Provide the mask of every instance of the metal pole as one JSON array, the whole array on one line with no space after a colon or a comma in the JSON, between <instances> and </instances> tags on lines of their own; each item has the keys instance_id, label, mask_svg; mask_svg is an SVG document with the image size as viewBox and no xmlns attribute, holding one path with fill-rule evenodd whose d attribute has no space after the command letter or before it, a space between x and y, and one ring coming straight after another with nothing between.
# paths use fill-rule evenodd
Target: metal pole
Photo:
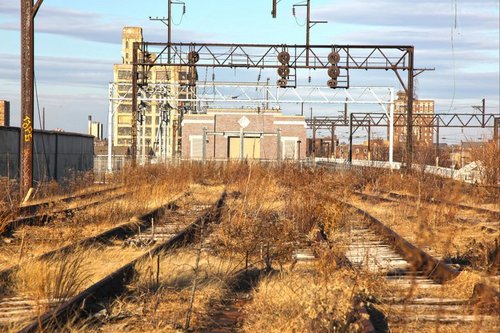
<instances>
[{"instance_id":1,"label":"metal pole","mask_svg":"<svg viewBox=\"0 0 500 333\"><path fill-rule=\"evenodd\" d=\"M330 151L330 155L335 154L334 152L335 150L335 127L332 123L331 132L331 140ZM335 157L336 156L332 157L335 158Z\"/></svg>"},{"instance_id":2,"label":"metal pole","mask_svg":"<svg viewBox=\"0 0 500 333\"><path fill-rule=\"evenodd\" d=\"M485 126L485 100L483 97L482 102L482 128L486 127Z\"/></svg>"},{"instance_id":3,"label":"metal pole","mask_svg":"<svg viewBox=\"0 0 500 333\"><path fill-rule=\"evenodd\" d=\"M131 134L132 138L131 147L132 163L132 167L136 167L137 159L137 118L138 114L137 113L138 109L137 100L137 95L138 91L137 80L138 71L137 64L137 55L139 48L139 43L134 41L133 46L133 53L132 76L132 119Z\"/></svg>"},{"instance_id":4,"label":"metal pole","mask_svg":"<svg viewBox=\"0 0 500 333\"><path fill-rule=\"evenodd\" d=\"M171 14L172 0L168 0L168 25L167 23L168 31L168 38L167 45L168 51L167 49L168 55L168 61L167 61L170 65L171 61L171 16L172 18Z\"/></svg>"},{"instance_id":5,"label":"metal pole","mask_svg":"<svg viewBox=\"0 0 500 333\"><path fill-rule=\"evenodd\" d=\"M410 47L408 50L408 81L407 88L408 86L407 111L407 129L406 152L406 163L407 171L410 172L412 167L413 159L413 111L414 89L414 48Z\"/></svg>"},{"instance_id":6,"label":"metal pole","mask_svg":"<svg viewBox=\"0 0 500 333\"><path fill-rule=\"evenodd\" d=\"M311 29L310 22L310 0L307 0L307 13L306 32L306 66L309 66L309 54L310 36L310 27Z\"/></svg>"},{"instance_id":7,"label":"metal pole","mask_svg":"<svg viewBox=\"0 0 500 333\"><path fill-rule=\"evenodd\" d=\"M44 130L46 129L45 122L45 107L43 107L42 112L42 130L46 131Z\"/></svg>"},{"instance_id":8,"label":"metal pole","mask_svg":"<svg viewBox=\"0 0 500 333\"><path fill-rule=\"evenodd\" d=\"M368 147L367 145L368 153L368 160L371 160L371 122L369 122L368 125Z\"/></svg>"},{"instance_id":9,"label":"metal pole","mask_svg":"<svg viewBox=\"0 0 500 333\"><path fill-rule=\"evenodd\" d=\"M107 165L107 169L108 173L113 171L112 161L112 157L113 135L113 115L114 101L113 97L114 93L114 86L111 82L109 85L109 93L108 114L108 148Z\"/></svg>"},{"instance_id":10,"label":"metal pole","mask_svg":"<svg viewBox=\"0 0 500 333\"><path fill-rule=\"evenodd\" d=\"M500 146L499 127L500 129L500 118L494 118L494 141L497 146Z\"/></svg>"},{"instance_id":11,"label":"metal pole","mask_svg":"<svg viewBox=\"0 0 500 333\"><path fill-rule=\"evenodd\" d=\"M33 186L33 142L34 96L34 27L33 0L22 0L21 3L21 121L20 144L21 151L20 194L23 198Z\"/></svg>"},{"instance_id":12,"label":"metal pole","mask_svg":"<svg viewBox=\"0 0 500 333\"><path fill-rule=\"evenodd\" d=\"M349 145L348 156L348 160L349 164L352 164L353 146L353 113L350 114L349 127Z\"/></svg>"},{"instance_id":13,"label":"metal pole","mask_svg":"<svg viewBox=\"0 0 500 333\"><path fill-rule=\"evenodd\" d=\"M239 155L240 161L242 161L244 160L244 136L243 127L240 127L240 157Z\"/></svg>"},{"instance_id":14,"label":"metal pole","mask_svg":"<svg viewBox=\"0 0 500 333\"><path fill-rule=\"evenodd\" d=\"M266 91L266 110L269 110L269 90L270 78L267 78Z\"/></svg>"},{"instance_id":15,"label":"metal pole","mask_svg":"<svg viewBox=\"0 0 500 333\"><path fill-rule=\"evenodd\" d=\"M297 143L297 160L300 161L301 159L300 148L301 140L298 140Z\"/></svg>"},{"instance_id":16,"label":"metal pole","mask_svg":"<svg viewBox=\"0 0 500 333\"><path fill-rule=\"evenodd\" d=\"M207 127L205 127L203 128L202 145L202 161L204 162L206 161L207 151Z\"/></svg>"},{"instance_id":17,"label":"metal pole","mask_svg":"<svg viewBox=\"0 0 500 333\"><path fill-rule=\"evenodd\" d=\"M312 140L311 155L313 159L315 158L316 142L316 118L312 118L313 122L312 123Z\"/></svg>"},{"instance_id":18,"label":"metal pole","mask_svg":"<svg viewBox=\"0 0 500 333\"><path fill-rule=\"evenodd\" d=\"M142 160L141 164L144 165L146 164L146 117L146 113L144 107L141 111L141 119L142 117L141 126L141 138L142 136L141 145L141 150Z\"/></svg>"},{"instance_id":19,"label":"metal pole","mask_svg":"<svg viewBox=\"0 0 500 333\"><path fill-rule=\"evenodd\" d=\"M395 109L394 100L394 89L390 88L390 97L391 101L389 115L389 161L391 169L393 168L393 161L394 141L394 107Z\"/></svg>"},{"instance_id":20,"label":"metal pole","mask_svg":"<svg viewBox=\"0 0 500 333\"><path fill-rule=\"evenodd\" d=\"M281 149L281 129L277 128L279 129L276 129L277 135L277 157L278 165L281 161L281 156L282 158Z\"/></svg>"},{"instance_id":21,"label":"metal pole","mask_svg":"<svg viewBox=\"0 0 500 333\"><path fill-rule=\"evenodd\" d=\"M440 137L439 139L440 133L440 121L438 116L436 119L437 120L436 133L436 167L440 166L439 165L440 149L439 145L440 143Z\"/></svg>"}]
</instances>

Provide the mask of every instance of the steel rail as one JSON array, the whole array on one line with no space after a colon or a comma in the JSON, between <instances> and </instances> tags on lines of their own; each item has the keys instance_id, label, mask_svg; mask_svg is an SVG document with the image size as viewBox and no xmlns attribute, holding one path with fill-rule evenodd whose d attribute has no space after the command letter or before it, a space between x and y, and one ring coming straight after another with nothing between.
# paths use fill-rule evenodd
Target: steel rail
<instances>
[{"instance_id":1,"label":"steel rail","mask_svg":"<svg viewBox=\"0 0 500 333\"><path fill-rule=\"evenodd\" d=\"M458 207L464 209L472 210L477 212L490 214L496 217L496 218L500 218L500 211L493 210L481 207L466 205L467 204L458 203L426 196L422 197L415 196L410 194L405 194L393 192L386 193L391 197L397 199L402 200L400 199L416 200L418 199L423 200L429 203L445 204L446 205Z\"/></svg>"},{"instance_id":2,"label":"steel rail","mask_svg":"<svg viewBox=\"0 0 500 333\"><path fill-rule=\"evenodd\" d=\"M11 237L16 229L22 226L32 226L43 225L51 222L53 219L62 214L68 216L75 212L91 207L106 203L111 201L121 199L131 192L126 192L109 197L102 200L99 200L88 203L83 204L76 207L57 210L51 212L26 216L11 220L7 222L0 226L0 237ZM90 195L86 195L85 197L95 195L96 192ZM108 191L109 190L104 191L98 193L101 194Z\"/></svg>"},{"instance_id":3,"label":"steel rail","mask_svg":"<svg viewBox=\"0 0 500 333\"><path fill-rule=\"evenodd\" d=\"M185 195L185 193L183 193L170 200L167 204L155 209L150 212L139 217L132 217L129 221L107 230L95 236L88 237L76 242L48 252L41 255L36 258L38 260L46 260L60 255L69 253L75 249L81 247L86 247L97 244L106 242L113 238L122 239L136 234L148 227L151 226L152 219L155 219L162 215L165 211L175 207L175 202ZM19 265L14 266L0 271L0 278L7 280L19 267Z\"/></svg>"},{"instance_id":4,"label":"steel rail","mask_svg":"<svg viewBox=\"0 0 500 333\"><path fill-rule=\"evenodd\" d=\"M125 285L132 279L135 274L135 265L141 261L183 244L191 242L196 236L196 231L205 223L213 222L219 220L221 215L221 211L226 199L226 192L224 192L214 205L206 210L192 223L176 235L168 240L154 247L138 258L135 259L105 277L59 306L53 311L49 311L19 331L19 333L31 333L64 327L64 324L74 316L89 316L101 307L102 303L110 300L121 294L125 289ZM150 221L151 214L159 214L157 210L144 216L140 219L145 222Z\"/></svg>"},{"instance_id":5,"label":"steel rail","mask_svg":"<svg viewBox=\"0 0 500 333\"><path fill-rule=\"evenodd\" d=\"M17 210L22 214L33 214L37 212L41 208L47 207L51 205L59 202L63 202L67 203L77 199L82 199L99 194L101 194L121 188L124 185L119 185L115 186L112 186L104 189L100 189L92 192L80 193L82 194L75 193L60 197L50 198L41 202L21 204Z\"/></svg>"},{"instance_id":6,"label":"steel rail","mask_svg":"<svg viewBox=\"0 0 500 333\"><path fill-rule=\"evenodd\" d=\"M422 271L428 277L437 283L441 284L455 279L461 272L453 268L441 260L434 257L408 241L382 222L364 210L350 203L339 199L334 199L339 203L353 210L358 214L362 215L368 222L368 227L383 237L394 250L405 260L409 263L415 271ZM484 304L488 304L490 308L496 308L500 299L500 293L489 286L480 283L475 286L474 293L470 300L471 303L476 302L481 302Z\"/></svg>"}]
</instances>

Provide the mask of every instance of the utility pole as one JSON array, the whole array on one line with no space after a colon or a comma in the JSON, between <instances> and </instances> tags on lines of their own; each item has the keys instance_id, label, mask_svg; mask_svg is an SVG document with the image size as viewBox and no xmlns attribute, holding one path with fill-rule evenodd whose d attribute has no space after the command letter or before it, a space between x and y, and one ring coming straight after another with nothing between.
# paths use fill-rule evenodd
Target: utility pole
<instances>
[{"instance_id":1,"label":"utility pole","mask_svg":"<svg viewBox=\"0 0 500 333\"><path fill-rule=\"evenodd\" d=\"M309 62L310 36L310 29L316 25L317 24L321 24L328 23L328 21L321 21L311 20L311 0L306 0L308 1L304 4L294 4L292 8L293 8L293 14L295 17L295 7L306 7L306 66L309 66Z\"/></svg>"},{"instance_id":2,"label":"utility pole","mask_svg":"<svg viewBox=\"0 0 500 333\"><path fill-rule=\"evenodd\" d=\"M20 170L20 192L21 198L25 197L33 186L33 136L34 114L34 19L43 1L39 0L34 5L34 0L21 0L21 122L20 145L21 161Z\"/></svg>"},{"instance_id":3,"label":"utility pole","mask_svg":"<svg viewBox=\"0 0 500 333\"><path fill-rule=\"evenodd\" d=\"M171 41L172 30L171 32L172 24L172 5L183 5L183 8L182 15L186 15L186 4L182 1L178 1L168 0L168 6L167 4L168 13L167 18L163 17L150 17L148 18L152 21L159 21L166 25L168 30L167 35L167 52L168 58L167 63L170 64L171 62L171 47L172 39Z\"/></svg>"},{"instance_id":4,"label":"utility pole","mask_svg":"<svg viewBox=\"0 0 500 333\"><path fill-rule=\"evenodd\" d=\"M414 90L414 48L412 47L408 49L408 75L407 98L407 125L406 156L406 164L407 172L411 172L413 160L413 112Z\"/></svg>"},{"instance_id":5,"label":"utility pole","mask_svg":"<svg viewBox=\"0 0 500 333\"><path fill-rule=\"evenodd\" d=\"M478 111L481 112L482 116L482 128L485 128L485 100L483 97L482 102L483 103L479 106L472 106L473 109Z\"/></svg>"}]
</instances>

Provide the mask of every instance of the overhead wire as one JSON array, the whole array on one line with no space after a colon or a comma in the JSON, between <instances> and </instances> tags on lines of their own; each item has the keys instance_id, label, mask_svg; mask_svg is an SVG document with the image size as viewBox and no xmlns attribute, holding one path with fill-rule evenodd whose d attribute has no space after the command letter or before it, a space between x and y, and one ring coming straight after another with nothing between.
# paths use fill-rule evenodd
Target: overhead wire
<instances>
[{"instance_id":1,"label":"overhead wire","mask_svg":"<svg viewBox=\"0 0 500 333\"><path fill-rule=\"evenodd\" d=\"M47 158L44 134L42 133L41 132L42 151L43 157L45 161L46 167L46 175L48 179L50 175L48 156ZM42 129L41 118L39 100L37 85L37 82L35 74L33 74L34 86L37 109L39 124L41 129ZM41 171L39 158L38 160L37 158L37 165L39 174L42 179L44 177L43 176L40 171ZM33 144L34 150L36 150L36 146L37 145ZM54 178L57 178L56 175L54 175ZM57 154L57 151L54 153ZM33 132L33 136L34 138L34 134Z\"/></svg>"},{"instance_id":2,"label":"overhead wire","mask_svg":"<svg viewBox=\"0 0 500 333\"><path fill-rule=\"evenodd\" d=\"M450 34L451 47L452 57L453 84L452 97L450 105L448 112L450 113L453 109L456 96L456 67L455 44L455 33L457 29L458 23L458 7L457 0L452 0L452 13L453 19Z\"/></svg>"}]
</instances>

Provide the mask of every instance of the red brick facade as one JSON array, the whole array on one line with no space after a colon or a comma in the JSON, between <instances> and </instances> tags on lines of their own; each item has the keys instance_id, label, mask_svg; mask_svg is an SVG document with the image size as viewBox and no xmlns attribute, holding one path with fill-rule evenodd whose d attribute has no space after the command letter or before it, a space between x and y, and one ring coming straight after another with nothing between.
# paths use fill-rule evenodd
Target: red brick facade
<instances>
[{"instance_id":1,"label":"red brick facade","mask_svg":"<svg viewBox=\"0 0 500 333\"><path fill-rule=\"evenodd\" d=\"M285 116L278 110L263 110L259 111L246 109L209 109L207 114L197 114L185 115L182 124L182 156L186 159L201 159L203 148L203 129L208 130L205 154L206 159L226 160L232 158L240 158L240 132L241 126L239 122L249 124L243 129L244 153L245 157L250 159L271 160L276 160L280 149L282 159L289 159L306 158L306 124L303 116ZM279 148L277 130L279 129L281 138Z\"/></svg>"}]
</instances>

